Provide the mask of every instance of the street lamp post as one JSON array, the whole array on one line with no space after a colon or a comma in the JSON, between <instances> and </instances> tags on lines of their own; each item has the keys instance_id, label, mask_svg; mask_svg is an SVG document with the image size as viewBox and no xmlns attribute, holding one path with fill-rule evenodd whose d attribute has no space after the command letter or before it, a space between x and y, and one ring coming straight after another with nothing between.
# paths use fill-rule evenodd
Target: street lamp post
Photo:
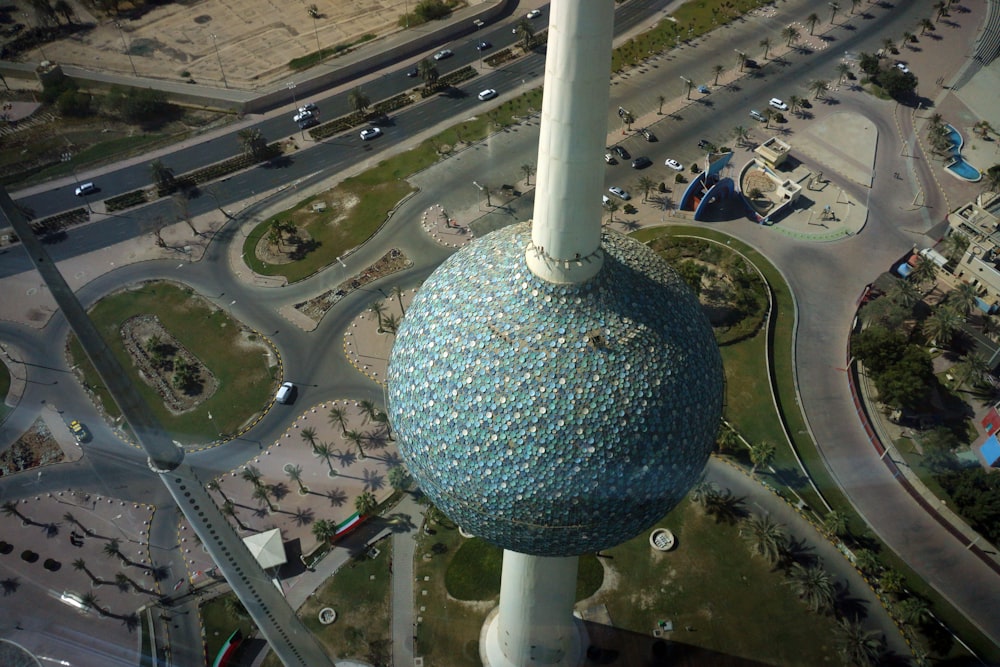
<instances>
[{"instance_id":1,"label":"street lamp post","mask_svg":"<svg viewBox=\"0 0 1000 667\"><path fill-rule=\"evenodd\" d=\"M119 32L123 45L123 51L127 56L134 76L138 77L138 75L127 43L120 23L115 21L115 25Z\"/></svg>"},{"instance_id":2,"label":"street lamp post","mask_svg":"<svg viewBox=\"0 0 1000 667\"><path fill-rule=\"evenodd\" d=\"M746 53L738 49L733 49L738 55L739 69L741 73L743 71L743 67L746 60Z\"/></svg>"},{"instance_id":3,"label":"street lamp post","mask_svg":"<svg viewBox=\"0 0 1000 667\"><path fill-rule=\"evenodd\" d=\"M218 49L217 42L217 37L215 33L210 33L213 43L217 57L218 62L224 85L224 87L228 89L228 84L224 70L220 54Z\"/></svg>"},{"instance_id":4,"label":"street lamp post","mask_svg":"<svg viewBox=\"0 0 1000 667\"><path fill-rule=\"evenodd\" d=\"M294 91L297 84L293 81L286 82L286 87L291 93L293 97L293 106L297 107L297 99Z\"/></svg>"},{"instance_id":5,"label":"street lamp post","mask_svg":"<svg viewBox=\"0 0 1000 667\"><path fill-rule=\"evenodd\" d=\"M687 89L686 95L686 99L690 99L690 91L693 85L691 80L684 76L680 76L680 79L685 82Z\"/></svg>"},{"instance_id":6,"label":"street lamp post","mask_svg":"<svg viewBox=\"0 0 1000 667\"><path fill-rule=\"evenodd\" d=\"M72 153L69 151L61 153L61 161L65 163L69 164L73 177L78 189L80 188L80 183L73 166L71 162L73 157ZM83 194L89 213L93 213L89 199L87 194Z\"/></svg>"}]
</instances>

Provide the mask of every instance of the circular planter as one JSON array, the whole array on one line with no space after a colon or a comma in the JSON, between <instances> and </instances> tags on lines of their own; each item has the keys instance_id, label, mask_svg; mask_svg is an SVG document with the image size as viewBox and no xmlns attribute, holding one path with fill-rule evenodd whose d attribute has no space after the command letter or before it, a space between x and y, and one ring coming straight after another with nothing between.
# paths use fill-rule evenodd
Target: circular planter
<instances>
[{"instance_id":1,"label":"circular planter","mask_svg":"<svg viewBox=\"0 0 1000 667\"><path fill-rule=\"evenodd\" d=\"M324 625L329 625L336 621L337 617L337 612L333 609L328 607L320 610L318 617L319 621Z\"/></svg>"},{"instance_id":2,"label":"circular planter","mask_svg":"<svg viewBox=\"0 0 1000 667\"><path fill-rule=\"evenodd\" d=\"M651 532L649 539L651 547L655 550L663 552L669 551L674 548L676 541L674 536L671 531L663 528L658 528Z\"/></svg>"}]
</instances>

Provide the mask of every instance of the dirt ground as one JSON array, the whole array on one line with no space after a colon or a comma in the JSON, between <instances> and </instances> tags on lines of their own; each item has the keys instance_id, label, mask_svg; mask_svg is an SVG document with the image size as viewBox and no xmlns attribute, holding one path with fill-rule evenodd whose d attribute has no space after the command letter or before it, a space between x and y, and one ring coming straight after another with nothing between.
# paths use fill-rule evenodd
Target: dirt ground
<instances>
[{"instance_id":1,"label":"dirt ground","mask_svg":"<svg viewBox=\"0 0 1000 667\"><path fill-rule=\"evenodd\" d=\"M96 17L80 2L70 0L78 21L97 24L92 31L44 46L44 52L31 53L32 60L49 59L63 64L129 75L160 79L191 80L197 83L249 90L260 88L290 75L287 64L290 60L324 48L356 42L364 35L382 36L397 30L399 17L417 3L406 0L319 0L283 5L273 0L204 0L160 5L145 13L136 12L130 17L123 2L123 16L118 20ZM18 0L16 14L27 13L29 23L33 25L33 13L27 0ZM307 8L311 5L317 6L318 18L312 19Z\"/></svg>"}]
</instances>

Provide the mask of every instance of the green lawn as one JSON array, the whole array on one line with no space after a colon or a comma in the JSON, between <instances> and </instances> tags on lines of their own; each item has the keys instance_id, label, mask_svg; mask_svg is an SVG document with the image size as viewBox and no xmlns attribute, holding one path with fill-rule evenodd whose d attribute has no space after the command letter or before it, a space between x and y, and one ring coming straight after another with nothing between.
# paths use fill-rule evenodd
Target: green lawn
<instances>
[{"instance_id":1,"label":"green lawn","mask_svg":"<svg viewBox=\"0 0 1000 667\"><path fill-rule=\"evenodd\" d=\"M213 441L220 433L235 434L270 402L275 386L276 370L267 364L275 353L265 356L259 334L243 331L229 315L196 295L191 289L174 283L150 282L109 295L101 300L90 310L92 320L134 385L173 438L185 444ZM157 315L162 325L209 368L219 381L218 391L190 412L173 414L167 410L156 391L140 378L122 342L120 331L121 324L130 317L145 313ZM93 389L110 417L114 419L121 415L90 363L84 356L75 337L71 337L69 346L73 364L79 366L84 375L84 383Z\"/></svg>"},{"instance_id":2,"label":"green lawn","mask_svg":"<svg viewBox=\"0 0 1000 667\"><path fill-rule=\"evenodd\" d=\"M257 631L255 624L248 618L242 618L235 616L227 609L226 600L236 596L232 593L226 593L202 604L199 609L204 630L204 639L206 651L206 664L211 665L222 646L232 633L238 629L242 630L244 639L248 638Z\"/></svg>"}]
</instances>

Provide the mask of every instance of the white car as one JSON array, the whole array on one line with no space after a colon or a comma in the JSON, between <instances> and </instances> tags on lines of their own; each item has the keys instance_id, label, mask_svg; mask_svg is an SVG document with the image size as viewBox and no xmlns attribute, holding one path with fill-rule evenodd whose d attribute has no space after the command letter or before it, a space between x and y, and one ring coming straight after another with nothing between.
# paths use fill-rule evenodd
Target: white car
<instances>
[{"instance_id":1,"label":"white car","mask_svg":"<svg viewBox=\"0 0 1000 667\"><path fill-rule=\"evenodd\" d=\"M770 106L777 109L781 111L786 111L789 109L788 105L778 98L772 98L768 101Z\"/></svg>"},{"instance_id":2,"label":"white car","mask_svg":"<svg viewBox=\"0 0 1000 667\"><path fill-rule=\"evenodd\" d=\"M371 128L368 128L361 131L360 135L361 141L367 141L375 138L381 136L382 132L380 128L375 127Z\"/></svg>"},{"instance_id":3,"label":"white car","mask_svg":"<svg viewBox=\"0 0 1000 667\"><path fill-rule=\"evenodd\" d=\"M318 106L314 103L309 102L298 108L299 113L303 113L308 112L315 113L319 111Z\"/></svg>"},{"instance_id":4,"label":"white car","mask_svg":"<svg viewBox=\"0 0 1000 667\"><path fill-rule=\"evenodd\" d=\"M683 171L683 165L675 159L670 158L665 161L665 166L666 166L676 171Z\"/></svg>"},{"instance_id":5,"label":"white car","mask_svg":"<svg viewBox=\"0 0 1000 667\"><path fill-rule=\"evenodd\" d=\"M895 66L899 70L904 73L910 73L910 72L909 68L905 64L901 62L897 62Z\"/></svg>"},{"instance_id":6,"label":"white car","mask_svg":"<svg viewBox=\"0 0 1000 667\"><path fill-rule=\"evenodd\" d=\"M439 61L450 57L454 55L452 50L448 49L444 49L432 55L435 61Z\"/></svg>"},{"instance_id":7,"label":"white car","mask_svg":"<svg viewBox=\"0 0 1000 667\"><path fill-rule=\"evenodd\" d=\"M293 116L293 122L300 123L313 119L314 115L312 111L307 110L303 109L299 109L298 113Z\"/></svg>"},{"instance_id":8,"label":"white car","mask_svg":"<svg viewBox=\"0 0 1000 667\"><path fill-rule=\"evenodd\" d=\"M84 196L96 192L97 188L93 182L89 182L79 185L75 190L75 196Z\"/></svg>"},{"instance_id":9,"label":"white car","mask_svg":"<svg viewBox=\"0 0 1000 667\"><path fill-rule=\"evenodd\" d=\"M486 89L478 94L478 100L483 101L489 100L495 98L498 94L495 89Z\"/></svg>"},{"instance_id":10,"label":"white car","mask_svg":"<svg viewBox=\"0 0 1000 667\"><path fill-rule=\"evenodd\" d=\"M532 19L540 17L543 12L539 9L535 9L530 11L526 15L526 19Z\"/></svg>"},{"instance_id":11,"label":"white car","mask_svg":"<svg viewBox=\"0 0 1000 667\"><path fill-rule=\"evenodd\" d=\"M631 199L631 196L628 192L621 188L616 186L609 187L609 192L614 195L626 201Z\"/></svg>"}]
</instances>

